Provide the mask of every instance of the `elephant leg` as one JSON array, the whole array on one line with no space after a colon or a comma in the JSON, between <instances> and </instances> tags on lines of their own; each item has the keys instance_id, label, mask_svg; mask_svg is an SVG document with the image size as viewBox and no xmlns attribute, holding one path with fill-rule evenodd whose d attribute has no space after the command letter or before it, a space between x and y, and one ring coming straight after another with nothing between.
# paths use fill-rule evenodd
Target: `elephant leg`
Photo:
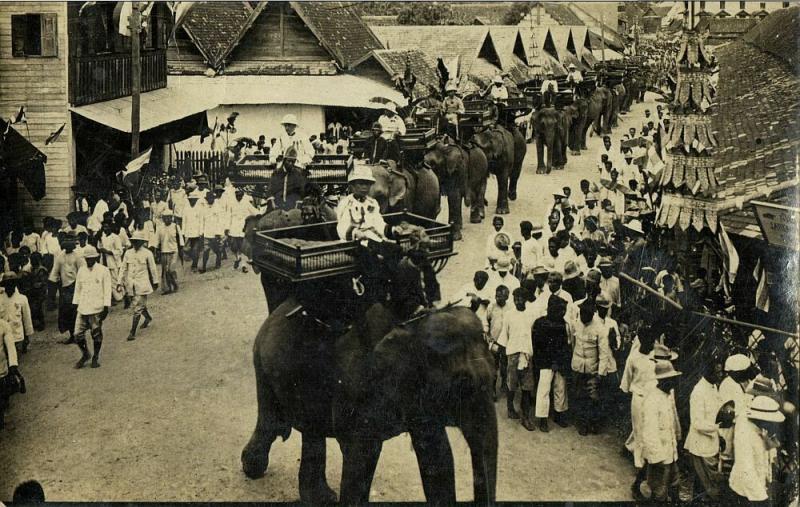
<instances>
[{"instance_id":1,"label":"elephant leg","mask_svg":"<svg viewBox=\"0 0 800 507\"><path fill-rule=\"evenodd\" d=\"M241 453L241 460L244 473L251 479L262 477L268 468L271 445L278 436L288 437L292 428L285 424L281 424L277 417L278 410L275 404L275 397L260 368L256 365L256 383L258 415L255 429L249 441Z\"/></svg>"},{"instance_id":2,"label":"elephant leg","mask_svg":"<svg viewBox=\"0 0 800 507\"><path fill-rule=\"evenodd\" d=\"M452 226L453 236L453 240L461 240L462 236L461 231L463 223L462 216L462 200L463 198L461 190L457 184L450 184L446 190L448 205L448 220Z\"/></svg>"},{"instance_id":3,"label":"elephant leg","mask_svg":"<svg viewBox=\"0 0 800 507\"><path fill-rule=\"evenodd\" d=\"M326 444L325 437L304 433L302 437L302 445L301 460L299 472L299 485L301 501L314 505L336 503L336 495L326 482L325 472L326 466Z\"/></svg>"},{"instance_id":4,"label":"elephant leg","mask_svg":"<svg viewBox=\"0 0 800 507\"><path fill-rule=\"evenodd\" d=\"M414 429L410 432L413 446L416 453L427 503L437 505L454 505L456 500L455 489L454 466L451 448L444 427L438 426Z\"/></svg>"},{"instance_id":5,"label":"elephant leg","mask_svg":"<svg viewBox=\"0 0 800 507\"><path fill-rule=\"evenodd\" d=\"M545 173L547 168L544 158L544 143L541 137L537 136L536 140L537 158L537 168L536 172L539 174ZM549 152L548 155L549 158Z\"/></svg>"},{"instance_id":6,"label":"elephant leg","mask_svg":"<svg viewBox=\"0 0 800 507\"><path fill-rule=\"evenodd\" d=\"M510 213L508 200L509 176L510 169L506 163L505 167L501 168L497 176L498 192L496 214L508 214Z\"/></svg>"},{"instance_id":7,"label":"elephant leg","mask_svg":"<svg viewBox=\"0 0 800 507\"><path fill-rule=\"evenodd\" d=\"M496 492L497 464L497 451L498 443L496 414L490 390L486 390L475 397L473 407L467 412L469 416L462 419L460 427L471 453L473 476L474 497L473 502L478 505L490 505L495 502Z\"/></svg>"},{"instance_id":8,"label":"elephant leg","mask_svg":"<svg viewBox=\"0 0 800 507\"><path fill-rule=\"evenodd\" d=\"M485 197L486 190L487 186L487 178L482 178L480 181L476 190L476 202L473 203L473 206L477 205L477 209L478 219L477 223L480 223L485 217L485 208L487 204Z\"/></svg>"},{"instance_id":9,"label":"elephant leg","mask_svg":"<svg viewBox=\"0 0 800 507\"><path fill-rule=\"evenodd\" d=\"M343 464L340 493L340 503L346 505L363 505L368 503L370 490L376 468L382 448L382 441L368 438L340 440L339 442L343 457Z\"/></svg>"}]
</instances>

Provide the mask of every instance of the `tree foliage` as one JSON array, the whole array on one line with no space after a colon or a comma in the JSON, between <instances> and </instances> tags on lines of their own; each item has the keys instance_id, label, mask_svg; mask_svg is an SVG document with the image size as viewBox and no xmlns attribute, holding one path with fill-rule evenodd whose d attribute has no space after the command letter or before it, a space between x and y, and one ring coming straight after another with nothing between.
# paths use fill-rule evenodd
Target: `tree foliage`
<instances>
[{"instance_id":1,"label":"tree foliage","mask_svg":"<svg viewBox=\"0 0 800 507\"><path fill-rule=\"evenodd\" d=\"M402 25L451 25L464 24L464 20L459 17L450 4L442 2L412 2L405 5L398 15L398 23Z\"/></svg>"},{"instance_id":2,"label":"tree foliage","mask_svg":"<svg viewBox=\"0 0 800 507\"><path fill-rule=\"evenodd\" d=\"M507 9L503 19L503 24L508 25L518 25L528 13L530 13L536 2L517 2Z\"/></svg>"}]
</instances>

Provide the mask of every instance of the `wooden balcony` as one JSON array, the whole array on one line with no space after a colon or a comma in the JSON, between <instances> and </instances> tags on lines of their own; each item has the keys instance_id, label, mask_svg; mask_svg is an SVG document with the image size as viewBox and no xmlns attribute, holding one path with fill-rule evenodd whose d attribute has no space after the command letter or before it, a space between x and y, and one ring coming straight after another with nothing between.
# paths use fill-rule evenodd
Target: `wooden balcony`
<instances>
[{"instance_id":1,"label":"wooden balcony","mask_svg":"<svg viewBox=\"0 0 800 507\"><path fill-rule=\"evenodd\" d=\"M132 59L130 54L111 54L104 55L73 57L70 62L70 102L75 106L79 106L129 96L131 92L131 63ZM167 77L166 50L143 50L141 57L141 92L145 92L166 87Z\"/></svg>"}]
</instances>

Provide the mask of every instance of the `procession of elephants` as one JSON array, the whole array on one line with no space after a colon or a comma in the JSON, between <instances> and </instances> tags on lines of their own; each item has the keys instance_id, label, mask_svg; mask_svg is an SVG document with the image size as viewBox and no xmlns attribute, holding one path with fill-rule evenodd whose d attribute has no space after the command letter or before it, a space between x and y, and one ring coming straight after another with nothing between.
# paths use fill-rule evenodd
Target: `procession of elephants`
<instances>
[{"instance_id":1,"label":"procession of elephants","mask_svg":"<svg viewBox=\"0 0 800 507\"><path fill-rule=\"evenodd\" d=\"M454 463L445 427L459 427L471 451L475 503L487 504L495 501L497 474L497 423L493 398L493 359L484 342L482 324L468 307L447 307L400 326L383 304L373 304L347 327L331 326L329 318L339 320L347 305L336 291L349 290L350 278L343 284L318 285L304 298L294 294L284 295L279 306L270 302L270 315L259 330L254 347L258 416L256 427L241 456L244 473L251 478L262 477L268 468L270 449L277 438L287 439L293 428L303 433L298 485L302 501L314 504L336 502L337 496L327 483L325 438L336 438L344 456L338 502L353 504L366 503L384 441L408 431L418 460L426 501L436 504L452 504L456 501ZM572 102L563 108L541 107L529 114L530 137L517 127L514 116L496 114L497 122L461 137L461 142L438 140L413 167L375 167L372 193L384 213L404 209L434 219L439 213L440 195L446 195L454 239L460 239L462 205L470 207L470 223L480 223L485 216L485 193L490 173L498 183L497 214L507 214L519 191L517 186L527 148L526 137L536 142L539 174L565 168L568 148L575 157L585 148L590 127L595 135L608 134L618 119L643 92L635 75L628 75L613 87L586 82L570 91ZM336 216L323 203L315 216ZM273 282L262 276L266 295L274 292ZM308 301L330 302L326 305L308 306ZM250 233L266 223L248 225Z\"/></svg>"}]
</instances>

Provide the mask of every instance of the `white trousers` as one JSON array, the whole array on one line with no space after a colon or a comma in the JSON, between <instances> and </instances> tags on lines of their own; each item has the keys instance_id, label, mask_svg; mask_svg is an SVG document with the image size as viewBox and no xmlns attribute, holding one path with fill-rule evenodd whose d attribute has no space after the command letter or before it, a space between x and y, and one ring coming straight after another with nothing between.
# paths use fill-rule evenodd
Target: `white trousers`
<instances>
[{"instance_id":1,"label":"white trousers","mask_svg":"<svg viewBox=\"0 0 800 507\"><path fill-rule=\"evenodd\" d=\"M553 393L555 411L561 413L567 411L568 407L566 387L566 381L562 374L551 369L541 369L536 396L535 417L540 418L547 418L549 414L551 386Z\"/></svg>"}]
</instances>

